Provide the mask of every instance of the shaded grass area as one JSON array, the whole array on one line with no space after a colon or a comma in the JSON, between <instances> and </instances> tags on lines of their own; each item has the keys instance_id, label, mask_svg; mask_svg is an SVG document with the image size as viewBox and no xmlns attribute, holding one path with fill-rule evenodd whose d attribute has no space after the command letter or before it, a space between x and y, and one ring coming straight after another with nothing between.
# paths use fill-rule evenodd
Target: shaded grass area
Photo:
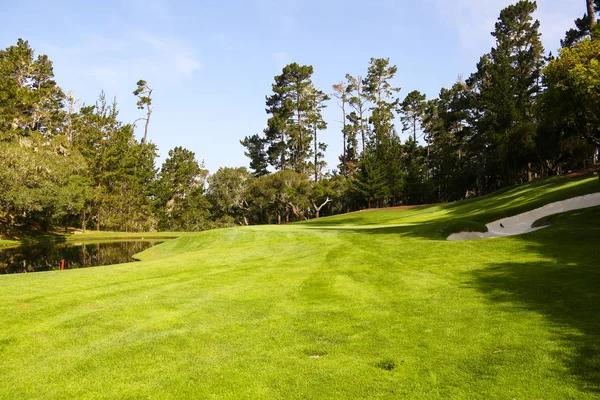
<instances>
[{"instance_id":1,"label":"shaded grass area","mask_svg":"<svg viewBox=\"0 0 600 400\"><path fill-rule=\"evenodd\" d=\"M327 398L485 398L498 399L597 398L600 385L598 358L600 347L598 238L600 223L600 207L556 217L551 227L521 236L476 241L452 242L441 240L441 232L456 216L484 222L563 198L598 189L585 179L516 188L497 194L506 202L490 196L482 200L428 208L348 214L303 224L222 229L173 239L139 254L141 263L37 274L0 276L0 398L274 398L322 399Z\"/></svg>"},{"instance_id":2,"label":"shaded grass area","mask_svg":"<svg viewBox=\"0 0 600 400\"><path fill-rule=\"evenodd\" d=\"M486 224L493 221L535 209L549 203L600 191L600 186L597 177L588 177L569 179L561 176L542 180L537 180L527 184L504 189L489 195L467 200L402 211L386 210L373 210L329 217L310 222L306 225L317 227L349 227L353 230L356 225L370 226L376 229L382 225L388 234L394 225L399 233L404 233L430 239L444 239L451 234L463 231L487 232Z\"/></svg>"},{"instance_id":3,"label":"shaded grass area","mask_svg":"<svg viewBox=\"0 0 600 400\"><path fill-rule=\"evenodd\" d=\"M485 270L473 272L476 286L494 302L507 309L520 308L535 311L547 319L552 330L557 335L552 339L560 344L560 349L555 355L563 361L563 366L579 379L582 388L600 397L600 322L598 318L600 314L600 247L600 207L554 215L544 220L544 224L552 223L551 227L519 240L525 243L528 251L543 256L545 260L530 262L505 262L492 264Z\"/></svg>"}]
</instances>

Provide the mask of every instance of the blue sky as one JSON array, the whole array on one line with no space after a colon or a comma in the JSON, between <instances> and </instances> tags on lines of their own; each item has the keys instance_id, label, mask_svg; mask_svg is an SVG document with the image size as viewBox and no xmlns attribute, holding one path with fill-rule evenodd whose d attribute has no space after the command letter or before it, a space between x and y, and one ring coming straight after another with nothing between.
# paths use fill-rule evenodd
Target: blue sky
<instances>
[{"instance_id":1,"label":"blue sky","mask_svg":"<svg viewBox=\"0 0 600 400\"><path fill-rule=\"evenodd\" d=\"M87 104L94 103L101 89L110 97L117 96L122 121L131 122L141 116L132 92L138 79L145 79L154 90L154 109L148 138L158 145L162 161L172 147L183 146L193 151L212 173L222 166L245 166L248 162L239 143L244 136L261 132L267 121L264 101L274 77L289 62L314 65L314 83L326 92L347 73L365 75L370 57L388 57L398 68L395 84L402 88L400 98L416 88L431 98L436 97L441 87L450 87L460 74L466 77L473 71L478 60L493 44L491 32L501 9L514 2L510 0L236 0L191 0L173 1L159 0L56 1L3 0L3 24L0 28L0 48L14 44L19 37L26 39L38 54L47 54L54 63L56 79L65 92L71 90ZM555 52L564 33L585 10L583 0L539 0L537 13L546 50ZM321 136L329 145L326 160L333 169L341 152L340 111L332 100L323 115L330 126Z\"/></svg>"}]
</instances>

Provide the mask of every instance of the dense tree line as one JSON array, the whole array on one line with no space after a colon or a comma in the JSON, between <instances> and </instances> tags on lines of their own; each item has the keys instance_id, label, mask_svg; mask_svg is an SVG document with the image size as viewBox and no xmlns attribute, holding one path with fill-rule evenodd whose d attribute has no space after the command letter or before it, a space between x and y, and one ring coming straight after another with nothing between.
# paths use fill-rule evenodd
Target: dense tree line
<instances>
[{"instance_id":1,"label":"dense tree line","mask_svg":"<svg viewBox=\"0 0 600 400\"><path fill-rule=\"evenodd\" d=\"M598 100L600 96L598 24L595 17L600 1L586 0L587 14L575 21L576 27L567 32L558 56L546 55L540 39L539 22L532 17L538 5L534 1L522 0L502 10L492 33L496 45L481 57L474 72L466 79L459 78L450 88L441 88L438 98L427 100L425 95L416 90L401 98L395 81L397 68L384 58L372 58L364 75L346 74L345 79L333 85L333 93L341 112L343 149L336 173L344 177L342 209L451 201L485 194L504 187L588 166L597 162L599 142ZM275 124L271 118L263 137L256 135L243 139L255 175L261 175L269 163L276 170L292 169L299 173L305 172L293 164L284 165L271 155L274 150L294 152L293 141L287 139L297 120L283 113L275 114L270 107L267 111L278 118ZM285 75L296 70L308 71L306 87L312 87L310 80L311 67L290 64L276 80L272 92L304 89L292 85ZM309 96L295 93L287 104L291 109L300 105L297 100ZM401 142L399 129L409 134L408 140Z\"/></svg>"},{"instance_id":2,"label":"dense tree line","mask_svg":"<svg viewBox=\"0 0 600 400\"><path fill-rule=\"evenodd\" d=\"M64 93L54 80L52 64L46 55L37 55L24 39L0 52L0 228L5 235L24 229L46 230L58 226L75 226L84 229L132 231L155 230L201 230L224 226L290 222L363 208L450 201L488 193L500 188L586 166L596 162L600 143L600 29L595 17L600 1L586 0L586 13L564 37L558 56L547 55L540 41L539 22L532 17L537 6L534 1L522 0L502 10L493 32L495 47L483 55L470 76L440 90L439 97L430 100L416 89L402 98L396 80L397 68L386 58L371 58L364 74L348 74L327 93L312 83L313 66L288 64L275 79L266 101L267 122L264 131L240 140L250 160L250 169L224 167L210 175L193 152L178 146L171 150L160 169L155 166L158 149L147 136L151 125L153 91L147 82L141 79L133 93L144 116L130 124L120 121L117 100L108 100L103 92L93 104L83 104L71 93ZM341 113L342 154L336 167L328 171L323 158L327 148L322 133L328 126L321 113L333 97ZM143 121L145 134L139 142L134 135L135 123ZM408 139L402 143L399 132L407 132Z\"/></svg>"}]
</instances>

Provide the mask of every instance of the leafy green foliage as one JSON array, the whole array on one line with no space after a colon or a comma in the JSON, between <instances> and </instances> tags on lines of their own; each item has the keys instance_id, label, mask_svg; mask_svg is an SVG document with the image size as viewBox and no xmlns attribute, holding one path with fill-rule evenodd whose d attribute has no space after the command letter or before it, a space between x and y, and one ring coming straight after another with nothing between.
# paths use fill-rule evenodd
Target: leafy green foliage
<instances>
[{"instance_id":1,"label":"leafy green foliage","mask_svg":"<svg viewBox=\"0 0 600 400\"><path fill-rule=\"evenodd\" d=\"M193 152L181 147L176 147L169 151L168 157L163 164L155 184L155 207L158 218L158 229L169 231L198 231L206 229L210 226L210 204L204 194L204 184L207 178L208 171L203 168L197 161Z\"/></svg>"},{"instance_id":2,"label":"leafy green foliage","mask_svg":"<svg viewBox=\"0 0 600 400\"><path fill-rule=\"evenodd\" d=\"M64 112L62 111L64 94L53 79L54 77L52 64L46 55L41 55L35 58L34 52L26 41L19 39L16 45L0 51L0 88L2 89L0 97L0 139L11 140L21 137L34 136L42 136L48 139L59 133Z\"/></svg>"},{"instance_id":3,"label":"leafy green foliage","mask_svg":"<svg viewBox=\"0 0 600 400\"><path fill-rule=\"evenodd\" d=\"M208 197L218 216L222 218L227 216L233 218L239 225L248 225L247 212L249 206L248 197L248 189L254 177L244 167L236 168L229 168L225 167L219 169L216 173L210 176L208 180Z\"/></svg>"},{"instance_id":4,"label":"leafy green foliage","mask_svg":"<svg viewBox=\"0 0 600 400\"><path fill-rule=\"evenodd\" d=\"M600 147L600 100L598 94L600 90L600 42L596 40L585 39L571 48L562 49L558 58L551 61L544 71L544 82L548 88L544 95L545 114L552 124L556 126L555 130L561 131L573 135L582 135L596 145Z\"/></svg>"},{"instance_id":5,"label":"leafy green foliage","mask_svg":"<svg viewBox=\"0 0 600 400\"><path fill-rule=\"evenodd\" d=\"M395 67L388 58L371 58L364 74L350 75L332 87L341 109L341 139L343 147L338 170L327 170L324 161L329 139L324 141L321 132L328 126L322 114L331 98L313 84L313 66L290 63L275 78L266 101L268 120L262 135L250 135L240 141L250 162L251 173L243 168L221 168L209 177L191 151L178 147L172 150L159 173L154 164L159 150L146 140L154 93L146 80L139 80L133 94L146 116L130 123L120 121L116 100L108 101L103 91L94 105L81 104L71 91L66 97L54 80L51 60L45 55L37 56L24 39L0 52L0 141L15 149L16 158L34 160L30 168L15 160L2 172L6 193L0 192L0 212L5 225L49 229L57 225L80 225L83 230L91 228L131 231L164 230L199 230L224 226L291 222L374 206L381 207L443 202L484 195L500 188L575 169L586 168L597 161L599 139L598 68L600 53L597 47L595 9L599 2L586 1L588 17L576 22L578 32L558 56L545 59L539 33L539 22L532 17L538 5L534 1L522 0L501 10L493 32L495 44L489 53L482 56L476 70L465 83L461 77L450 87L441 89L438 97L429 101L416 89L399 101ZM404 130L413 137L403 143L394 127L399 113ZM52 160L54 178L37 171L44 167L40 154ZM144 136L138 142L134 133L137 121L145 121ZM23 182L23 190L10 182L12 175L16 181ZM74 160L71 168L59 158ZM40 195L44 186L50 200ZM204 193L205 182L211 183Z\"/></svg>"},{"instance_id":6,"label":"leafy green foliage","mask_svg":"<svg viewBox=\"0 0 600 400\"><path fill-rule=\"evenodd\" d=\"M46 146L27 138L23 138L18 142L0 142L0 190L2 194L0 200L0 225L10 233L11 228L26 226L35 226L41 229L48 229L52 223L65 224L70 216L76 215L81 211L89 195L87 188L85 163L82 157L77 153L64 152L50 146Z\"/></svg>"}]
</instances>

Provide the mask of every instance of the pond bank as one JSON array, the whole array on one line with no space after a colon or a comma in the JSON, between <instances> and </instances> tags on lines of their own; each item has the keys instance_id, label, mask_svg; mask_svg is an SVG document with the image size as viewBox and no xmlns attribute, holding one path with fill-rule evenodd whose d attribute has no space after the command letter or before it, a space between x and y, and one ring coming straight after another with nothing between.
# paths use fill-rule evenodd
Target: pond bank
<instances>
[{"instance_id":1,"label":"pond bank","mask_svg":"<svg viewBox=\"0 0 600 400\"><path fill-rule=\"evenodd\" d=\"M24 245L32 245L46 243L63 243L85 241L129 240L133 240L137 239L142 240L146 239L157 240L165 240L174 239L192 234L189 232L151 232L129 233L122 232L96 231L82 233L68 233L70 234L60 233L47 234L36 236L28 236L18 239L12 239L0 238L0 249L7 247L12 247Z\"/></svg>"}]
</instances>

